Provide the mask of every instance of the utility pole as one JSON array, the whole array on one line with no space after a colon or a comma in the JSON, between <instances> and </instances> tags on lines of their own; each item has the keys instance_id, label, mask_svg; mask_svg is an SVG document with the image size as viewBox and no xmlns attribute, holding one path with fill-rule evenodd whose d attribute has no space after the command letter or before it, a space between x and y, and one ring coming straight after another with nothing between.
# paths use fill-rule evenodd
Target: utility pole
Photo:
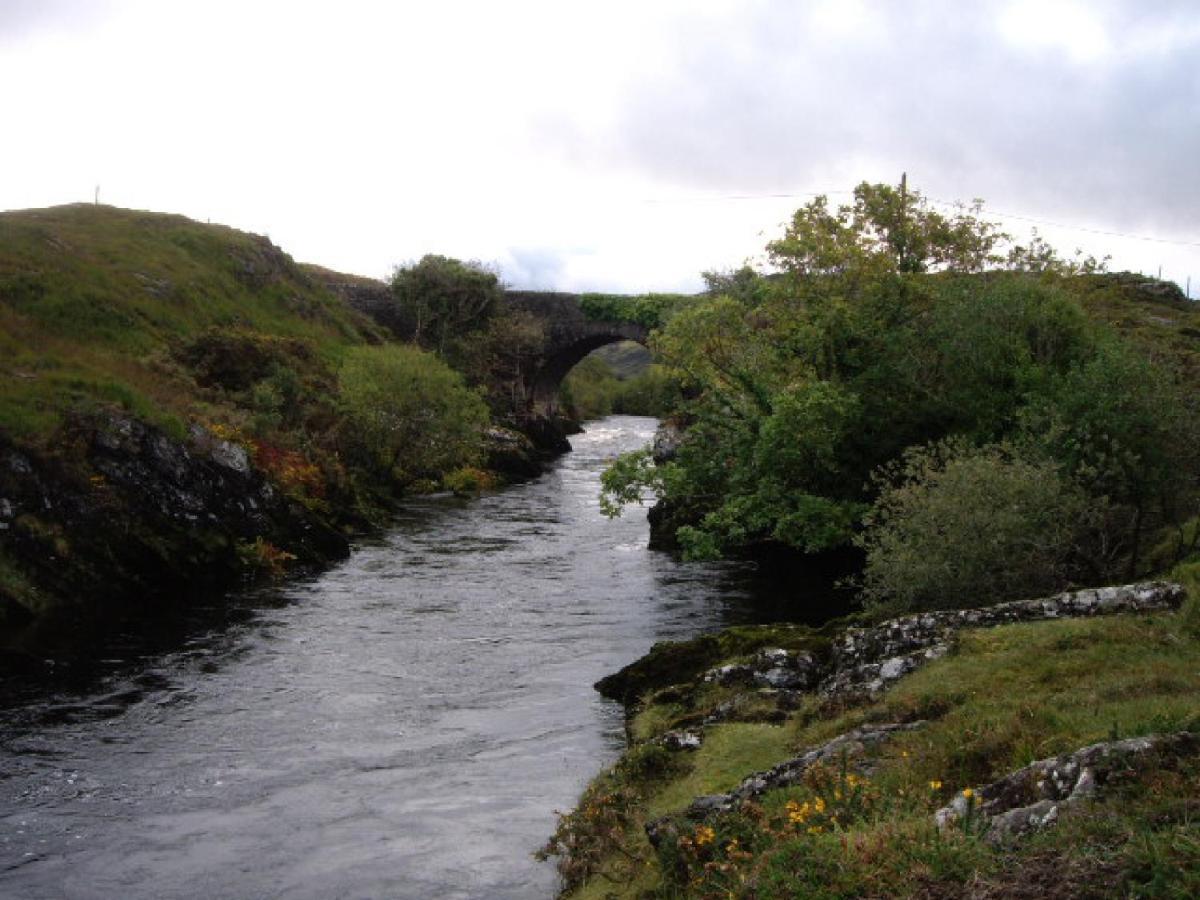
<instances>
[{"instance_id":1,"label":"utility pole","mask_svg":"<svg viewBox=\"0 0 1200 900\"><path fill-rule=\"evenodd\" d=\"M898 224L898 232L897 249L899 270L904 271L906 267L908 222L907 221L907 174L905 170L901 175L900 186L900 220Z\"/></svg>"},{"instance_id":2,"label":"utility pole","mask_svg":"<svg viewBox=\"0 0 1200 900\"><path fill-rule=\"evenodd\" d=\"M98 184L95 188L94 197L94 205L98 206L98 200L100 187Z\"/></svg>"}]
</instances>

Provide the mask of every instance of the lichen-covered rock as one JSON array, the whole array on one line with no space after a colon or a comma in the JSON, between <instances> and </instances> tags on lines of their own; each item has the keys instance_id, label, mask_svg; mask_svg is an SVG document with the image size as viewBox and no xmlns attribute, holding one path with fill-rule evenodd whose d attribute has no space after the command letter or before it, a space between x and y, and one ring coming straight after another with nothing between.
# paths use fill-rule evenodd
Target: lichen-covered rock
<instances>
[{"instance_id":1,"label":"lichen-covered rock","mask_svg":"<svg viewBox=\"0 0 1200 900\"><path fill-rule=\"evenodd\" d=\"M699 749L703 742L703 736L701 732L695 731L684 731L669 731L660 738L660 743L669 750L678 751L694 751Z\"/></svg>"},{"instance_id":2,"label":"lichen-covered rock","mask_svg":"<svg viewBox=\"0 0 1200 900\"><path fill-rule=\"evenodd\" d=\"M881 662L869 662L846 668L836 668L820 686L820 694L827 699L863 701L871 699L884 691L893 683L927 662L942 657L948 650L948 644L938 643L925 649L887 658Z\"/></svg>"},{"instance_id":3,"label":"lichen-covered rock","mask_svg":"<svg viewBox=\"0 0 1200 900\"><path fill-rule=\"evenodd\" d=\"M823 744L767 770L749 775L733 791L721 794L705 795L695 798L684 813L683 818L693 821L701 821L711 816L730 812L747 801L757 798L768 791L791 786L800 783L809 769L818 764L845 761L858 772L865 773L870 769L863 758L866 750L883 742L895 734L911 731L923 726L924 722L912 722L864 726L842 734ZM666 817L646 824L646 834L655 847L665 836L679 833L673 817Z\"/></svg>"},{"instance_id":4,"label":"lichen-covered rock","mask_svg":"<svg viewBox=\"0 0 1200 900\"><path fill-rule=\"evenodd\" d=\"M758 651L753 659L746 663L722 665L709 670L703 674L703 682L726 685L737 684L755 684L763 687L794 690L810 688L819 681L822 668L813 653L805 651L791 651L781 648L767 648Z\"/></svg>"},{"instance_id":5,"label":"lichen-covered rock","mask_svg":"<svg viewBox=\"0 0 1200 900\"><path fill-rule=\"evenodd\" d=\"M940 829L955 827L970 814L990 842L999 843L1057 822L1061 807L1096 796L1115 774L1133 768L1142 768L1160 764L1164 761L1200 754L1200 736L1187 731L1093 744L1071 753L1034 762L988 785L959 792L950 804L935 812L935 822Z\"/></svg>"},{"instance_id":6,"label":"lichen-covered rock","mask_svg":"<svg viewBox=\"0 0 1200 900\"><path fill-rule=\"evenodd\" d=\"M674 459L683 441L684 433L681 427L677 423L670 420L665 420L657 428L653 439L651 451L653 461L657 464L662 465Z\"/></svg>"}]
</instances>

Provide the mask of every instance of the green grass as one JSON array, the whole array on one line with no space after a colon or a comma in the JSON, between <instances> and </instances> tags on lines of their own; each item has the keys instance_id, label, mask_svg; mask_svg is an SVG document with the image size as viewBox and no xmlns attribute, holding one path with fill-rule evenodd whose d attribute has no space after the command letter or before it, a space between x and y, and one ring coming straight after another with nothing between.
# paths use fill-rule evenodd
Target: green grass
<instances>
[{"instance_id":1,"label":"green grass","mask_svg":"<svg viewBox=\"0 0 1200 900\"><path fill-rule=\"evenodd\" d=\"M1200 730L1200 636L1191 627L1200 571L1184 570L1193 595L1181 613L1028 623L962 633L953 653L905 678L874 704L823 716L815 700L782 726L738 723L708 728L702 750L687 754L687 766L635 791L637 799L617 827L596 838L608 850L590 867L578 897L750 896L760 897L959 896L998 896L1003 885L1048 886L1046 896L1194 896L1200 859L1200 761L1145 772L1120 785L1105 802L1073 808L1059 826L1013 847L996 849L967 833L938 834L931 824L933 811L960 789L982 785L1028 763L1101 740L1175 730ZM744 778L862 723L926 719L924 728L898 736L877 751L877 770L869 782L870 802L815 835L788 825L786 802L813 799L813 785L773 792L743 814L717 819L711 843L652 850L641 829L645 821L683 810L696 795L728 790ZM682 703L680 691L667 691L662 705L650 698L633 726L644 737L722 696L698 688ZM608 792L624 790L619 767L598 779ZM587 820L576 820L575 827L587 831Z\"/></svg>"},{"instance_id":2,"label":"green grass","mask_svg":"<svg viewBox=\"0 0 1200 900\"><path fill-rule=\"evenodd\" d=\"M711 727L706 730L704 743L699 750L688 754L692 767L686 775L667 784L648 799L646 807L647 815L652 818L683 810L696 796L725 792L735 788L749 772L768 768L789 756L796 740L795 728L759 723L731 723Z\"/></svg>"},{"instance_id":3,"label":"green grass","mask_svg":"<svg viewBox=\"0 0 1200 900\"><path fill-rule=\"evenodd\" d=\"M20 440L46 439L73 409L112 404L169 427L196 412L198 399L195 385L173 360L173 350L211 329L238 329L300 340L332 366L349 345L360 343L370 328L266 239L221 226L205 225L181 217L98 206L78 205L0 214L0 426Z\"/></svg>"}]
</instances>

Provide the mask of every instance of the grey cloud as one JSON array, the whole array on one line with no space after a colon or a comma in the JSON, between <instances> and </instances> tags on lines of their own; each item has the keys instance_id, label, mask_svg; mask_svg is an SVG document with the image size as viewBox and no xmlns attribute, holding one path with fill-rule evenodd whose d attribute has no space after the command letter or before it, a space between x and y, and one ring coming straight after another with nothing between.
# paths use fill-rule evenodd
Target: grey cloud
<instances>
[{"instance_id":1,"label":"grey cloud","mask_svg":"<svg viewBox=\"0 0 1200 900\"><path fill-rule=\"evenodd\" d=\"M552 289L561 282L561 277L565 268L564 251L554 248L510 248L507 252L507 259L499 264L505 284L517 289L535 290L540 289Z\"/></svg>"},{"instance_id":2,"label":"grey cloud","mask_svg":"<svg viewBox=\"0 0 1200 900\"><path fill-rule=\"evenodd\" d=\"M39 32L77 32L89 29L108 16L113 6L113 0L1 0L0 5L0 44L13 43Z\"/></svg>"},{"instance_id":3,"label":"grey cloud","mask_svg":"<svg viewBox=\"0 0 1200 900\"><path fill-rule=\"evenodd\" d=\"M984 196L998 209L1016 205L1038 213L1177 229L1195 224L1200 206L1200 182L1193 175L1200 155L1200 40L1160 53L1119 54L1095 67L1071 62L1064 51L1018 50L1002 42L992 26L999 4L878 4L873 10L885 40L821 39L806 30L800 4L758 3L723 29L692 28L663 52L675 54L674 77L643 84L626 105L616 131L597 152L631 168L689 187L742 192L843 188L851 185L813 184L814 175L840 156L870 155L913 173L916 184L931 195ZM1185 2L1113 3L1099 6L1118 50L1127 36L1146 25L1195 27L1194 6Z\"/></svg>"}]
</instances>

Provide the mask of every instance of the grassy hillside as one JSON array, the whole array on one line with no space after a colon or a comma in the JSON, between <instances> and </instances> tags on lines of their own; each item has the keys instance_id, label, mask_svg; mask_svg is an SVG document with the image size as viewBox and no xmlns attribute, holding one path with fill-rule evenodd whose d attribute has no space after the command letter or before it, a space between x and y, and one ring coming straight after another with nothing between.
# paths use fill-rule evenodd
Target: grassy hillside
<instances>
[{"instance_id":1,"label":"grassy hillside","mask_svg":"<svg viewBox=\"0 0 1200 900\"><path fill-rule=\"evenodd\" d=\"M1037 833L995 844L968 820L941 831L933 823L936 809L1032 762L1099 742L1200 729L1200 565L1177 572L1191 587L1191 598L1181 613L1021 623L961 632L947 656L926 665L872 700L831 702L815 692L784 704L781 691L691 677L648 694L630 708L629 748L618 763L595 779L548 847L559 859L570 898L743 897L747 898L960 897L1192 897L1200 886L1200 835L1196 815L1200 760L1194 756L1156 760L1122 770L1091 801L1061 806L1058 822ZM852 730L905 722L913 728L866 750L864 756L835 755L792 786L773 789L727 813L702 817L684 813L697 798L735 789L745 779ZM671 749L662 738L675 728L704 736L698 750ZM802 645L801 632L761 629L768 646ZM646 836L648 823L657 823L657 847ZM744 653L722 660L737 663L753 657ZM729 646L749 637L745 628Z\"/></svg>"},{"instance_id":2,"label":"grassy hillside","mask_svg":"<svg viewBox=\"0 0 1200 900\"><path fill-rule=\"evenodd\" d=\"M445 361L418 348L388 344L382 331L264 237L173 216L93 205L0 213L0 625L63 607L137 600L201 584L219 586L240 575L282 575L291 565L320 564L346 552L345 532L378 520L397 496L414 490L483 484L485 407L479 397Z\"/></svg>"},{"instance_id":3,"label":"grassy hillside","mask_svg":"<svg viewBox=\"0 0 1200 900\"><path fill-rule=\"evenodd\" d=\"M239 330L301 341L326 363L334 363L346 346L364 342L375 334L374 326L354 315L265 238L220 226L199 224L182 217L96 206L71 206L0 214L0 426L19 439L37 439L53 433L69 409L109 402L173 427L190 416L207 414L209 401L178 359L183 346L211 329Z\"/></svg>"}]
</instances>

